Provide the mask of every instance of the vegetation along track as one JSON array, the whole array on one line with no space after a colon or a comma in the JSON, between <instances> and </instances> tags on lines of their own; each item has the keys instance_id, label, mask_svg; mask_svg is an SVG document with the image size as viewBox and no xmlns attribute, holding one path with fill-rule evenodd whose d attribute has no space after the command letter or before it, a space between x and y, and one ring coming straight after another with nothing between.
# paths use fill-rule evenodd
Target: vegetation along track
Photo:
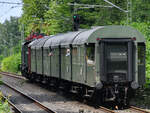
<instances>
[{"instance_id":1,"label":"vegetation along track","mask_svg":"<svg viewBox=\"0 0 150 113\"><path fill-rule=\"evenodd\" d=\"M14 104L10 101L6 98L8 97L5 97L3 94L2 97L5 101L6 99L8 103L11 107L13 111L13 113L22 113L22 111L18 108L16 108L18 107L14 105L16 104Z\"/></svg>"},{"instance_id":2,"label":"vegetation along track","mask_svg":"<svg viewBox=\"0 0 150 113\"><path fill-rule=\"evenodd\" d=\"M29 96L26 94L13 87L7 83L5 82L3 82L4 85L8 87L14 91L18 93L27 99L33 102L36 106L40 107L40 109L42 109L47 112L50 113L56 113L56 112L45 106L30 96Z\"/></svg>"}]
</instances>

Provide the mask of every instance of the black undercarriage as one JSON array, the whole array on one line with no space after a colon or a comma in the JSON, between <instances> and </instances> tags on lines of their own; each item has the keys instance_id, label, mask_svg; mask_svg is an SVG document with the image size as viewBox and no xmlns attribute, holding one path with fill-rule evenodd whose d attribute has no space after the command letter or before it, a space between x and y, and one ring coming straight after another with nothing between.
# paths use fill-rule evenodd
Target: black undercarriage
<instances>
[{"instance_id":1,"label":"black undercarriage","mask_svg":"<svg viewBox=\"0 0 150 113\"><path fill-rule=\"evenodd\" d=\"M24 73L24 76L28 79L33 82L37 82L39 83L46 84L47 87L52 87L57 90L59 89L59 90L61 89L66 92L69 92L77 94L80 97L79 100L86 100L91 103L91 101L94 106L100 106L102 105L109 108L117 109L124 109L124 108L129 106L129 101L132 97L134 93L133 94L133 89L129 87L130 85L130 83L122 84L124 83L118 84L120 83L111 84L107 84L103 83L103 88L99 90L100 89L94 88L92 88L88 86L82 84L70 82L71 81L62 80L56 79L58 78L43 76L44 75L39 75L35 73ZM116 107L117 105L117 108Z\"/></svg>"}]
</instances>

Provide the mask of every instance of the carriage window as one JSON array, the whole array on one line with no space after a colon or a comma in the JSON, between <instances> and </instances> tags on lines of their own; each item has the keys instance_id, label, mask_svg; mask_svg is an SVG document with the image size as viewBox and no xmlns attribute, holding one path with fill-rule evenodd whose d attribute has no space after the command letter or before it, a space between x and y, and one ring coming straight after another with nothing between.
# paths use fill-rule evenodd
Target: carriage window
<instances>
[{"instance_id":1,"label":"carriage window","mask_svg":"<svg viewBox=\"0 0 150 113\"><path fill-rule=\"evenodd\" d=\"M44 49L43 52L44 52L43 55L45 57L47 57L48 53L48 49Z\"/></svg>"},{"instance_id":2,"label":"carriage window","mask_svg":"<svg viewBox=\"0 0 150 113\"><path fill-rule=\"evenodd\" d=\"M138 64L140 65L144 65L145 63L145 44L143 43L139 43L138 46Z\"/></svg>"},{"instance_id":3,"label":"carriage window","mask_svg":"<svg viewBox=\"0 0 150 113\"><path fill-rule=\"evenodd\" d=\"M66 54L66 48L61 48L61 54L64 55Z\"/></svg>"},{"instance_id":4,"label":"carriage window","mask_svg":"<svg viewBox=\"0 0 150 113\"><path fill-rule=\"evenodd\" d=\"M86 56L87 64L89 64L94 65L95 61L94 63L95 59L95 44L88 44L87 47Z\"/></svg>"},{"instance_id":5,"label":"carriage window","mask_svg":"<svg viewBox=\"0 0 150 113\"><path fill-rule=\"evenodd\" d=\"M77 54L78 56L77 51L77 47L74 47L72 50L72 56L73 58L72 59L74 64L76 62L77 64L78 60Z\"/></svg>"},{"instance_id":6,"label":"carriage window","mask_svg":"<svg viewBox=\"0 0 150 113\"><path fill-rule=\"evenodd\" d=\"M72 54L77 55L77 48L73 48L72 50Z\"/></svg>"}]
</instances>

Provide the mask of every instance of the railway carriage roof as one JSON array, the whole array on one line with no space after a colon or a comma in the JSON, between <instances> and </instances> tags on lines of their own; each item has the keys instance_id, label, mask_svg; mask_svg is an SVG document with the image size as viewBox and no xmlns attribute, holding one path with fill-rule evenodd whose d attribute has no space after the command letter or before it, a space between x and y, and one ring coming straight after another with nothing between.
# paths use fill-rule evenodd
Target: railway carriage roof
<instances>
[{"instance_id":1,"label":"railway carriage roof","mask_svg":"<svg viewBox=\"0 0 150 113\"><path fill-rule=\"evenodd\" d=\"M81 31L76 31L78 32L71 32L63 34L59 34L55 36L53 36L53 38L46 41L46 42L43 47L55 46L62 45L67 45L72 44L73 41L76 37L77 36L79 35Z\"/></svg>"},{"instance_id":2,"label":"railway carriage roof","mask_svg":"<svg viewBox=\"0 0 150 113\"><path fill-rule=\"evenodd\" d=\"M41 39L37 45L35 45L35 48L38 49L42 48L45 43L47 40L52 38L54 36L45 36L42 40Z\"/></svg>"},{"instance_id":3,"label":"railway carriage roof","mask_svg":"<svg viewBox=\"0 0 150 113\"><path fill-rule=\"evenodd\" d=\"M127 26L100 26L102 27L97 27L93 29L88 30L81 33L79 33L81 34L77 36L73 42L73 44L77 45L87 43L96 43L98 37L99 38L132 38L136 37L136 42L145 42L144 36L139 32L135 29L131 27Z\"/></svg>"},{"instance_id":4,"label":"railway carriage roof","mask_svg":"<svg viewBox=\"0 0 150 113\"><path fill-rule=\"evenodd\" d=\"M82 31L72 32L61 34L60 34L53 36L48 36L41 39L36 40L32 42L32 43L28 45L32 47L30 48L36 48L45 47L55 46L62 45L60 46L72 44L73 45L79 45L87 43L95 43L97 42L97 38L114 38L118 39L123 38L132 38L136 37L136 41L134 42L145 42L144 36L139 32L135 29L131 27L127 26L120 26L114 25L116 26L111 25L113 26L104 26L96 27L92 29Z\"/></svg>"},{"instance_id":5,"label":"railway carriage roof","mask_svg":"<svg viewBox=\"0 0 150 113\"><path fill-rule=\"evenodd\" d=\"M43 43L47 40L45 39L51 38L51 36L44 36L44 38L38 39L36 39L29 44L28 47L31 47L33 49L37 48L38 49L43 46L42 43Z\"/></svg>"},{"instance_id":6,"label":"railway carriage roof","mask_svg":"<svg viewBox=\"0 0 150 113\"><path fill-rule=\"evenodd\" d=\"M41 40L39 39L35 39L35 40L31 42L28 46L28 47L35 48L35 45Z\"/></svg>"}]
</instances>

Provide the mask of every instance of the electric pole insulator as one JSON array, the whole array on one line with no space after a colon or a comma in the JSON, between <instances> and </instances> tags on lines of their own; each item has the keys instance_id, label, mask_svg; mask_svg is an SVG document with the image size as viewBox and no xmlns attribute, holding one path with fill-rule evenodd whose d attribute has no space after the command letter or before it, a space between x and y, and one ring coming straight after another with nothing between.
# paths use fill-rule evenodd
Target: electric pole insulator
<instances>
[{"instance_id":1,"label":"electric pole insulator","mask_svg":"<svg viewBox=\"0 0 150 113\"><path fill-rule=\"evenodd\" d=\"M80 22L80 18L78 14L74 14L73 17L73 27L74 31L78 31Z\"/></svg>"}]
</instances>

